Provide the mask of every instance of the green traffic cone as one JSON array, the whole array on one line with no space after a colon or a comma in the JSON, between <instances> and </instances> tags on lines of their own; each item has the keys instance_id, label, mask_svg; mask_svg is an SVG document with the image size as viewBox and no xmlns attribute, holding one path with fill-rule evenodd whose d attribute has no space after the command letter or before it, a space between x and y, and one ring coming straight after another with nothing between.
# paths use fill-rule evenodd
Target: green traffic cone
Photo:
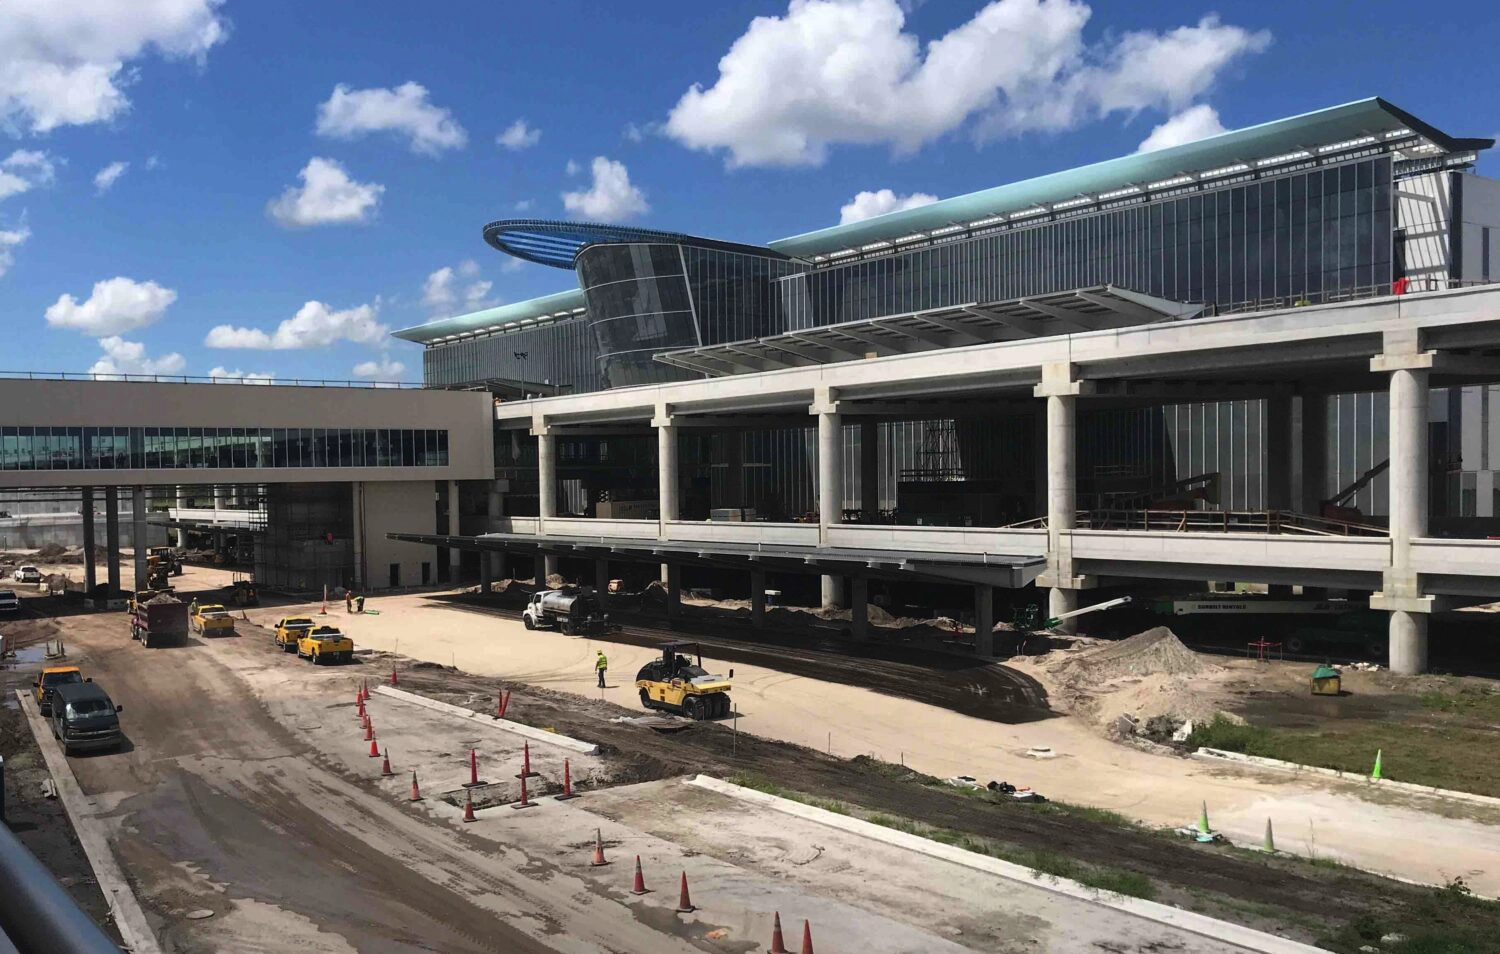
<instances>
[{"instance_id":1,"label":"green traffic cone","mask_svg":"<svg viewBox=\"0 0 1500 954\"><path fill-rule=\"evenodd\" d=\"M1370 778L1373 781L1377 781L1382 780L1382 754L1383 750L1378 749L1374 764Z\"/></svg>"},{"instance_id":2,"label":"green traffic cone","mask_svg":"<svg viewBox=\"0 0 1500 954\"><path fill-rule=\"evenodd\" d=\"M1275 849L1272 824L1272 820L1268 817L1266 823L1263 845L1263 850L1268 853L1275 853Z\"/></svg>"},{"instance_id":3,"label":"green traffic cone","mask_svg":"<svg viewBox=\"0 0 1500 954\"><path fill-rule=\"evenodd\" d=\"M1206 805L1204 800L1198 821L1197 826L1198 835L1197 840L1201 842L1211 841L1213 836L1210 829Z\"/></svg>"}]
</instances>

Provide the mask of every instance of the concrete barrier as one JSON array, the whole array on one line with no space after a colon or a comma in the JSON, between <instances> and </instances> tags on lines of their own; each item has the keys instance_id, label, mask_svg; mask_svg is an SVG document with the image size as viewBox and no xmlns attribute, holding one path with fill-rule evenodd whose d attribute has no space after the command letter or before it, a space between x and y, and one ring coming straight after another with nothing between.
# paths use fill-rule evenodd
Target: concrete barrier
<instances>
[{"instance_id":1,"label":"concrete barrier","mask_svg":"<svg viewBox=\"0 0 1500 954\"><path fill-rule=\"evenodd\" d=\"M1296 774L1317 775L1406 793L1500 808L1500 798L1386 779L1373 779L1366 773L1356 773L1214 749L1205 747L1195 750L1191 757L1201 761L1251 768L1259 768Z\"/></svg>"},{"instance_id":2,"label":"concrete barrier","mask_svg":"<svg viewBox=\"0 0 1500 954\"><path fill-rule=\"evenodd\" d=\"M504 719L498 719L489 714L433 699L386 685L375 685L373 692L411 703L428 709L497 728L535 741L587 755L598 754L598 745Z\"/></svg>"}]
</instances>

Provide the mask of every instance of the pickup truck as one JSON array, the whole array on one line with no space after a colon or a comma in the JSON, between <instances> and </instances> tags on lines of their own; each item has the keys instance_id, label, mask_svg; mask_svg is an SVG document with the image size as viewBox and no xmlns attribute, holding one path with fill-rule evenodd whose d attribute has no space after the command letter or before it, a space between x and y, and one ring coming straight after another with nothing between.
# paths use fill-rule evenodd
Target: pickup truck
<instances>
[{"instance_id":1,"label":"pickup truck","mask_svg":"<svg viewBox=\"0 0 1500 954\"><path fill-rule=\"evenodd\" d=\"M67 755L80 750L103 748L119 748L123 741L118 714L124 708L113 702L105 691L95 683L64 685L56 691L50 717L53 732Z\"/></svg>"},{"instance_id":2,"label":"pickup truck","mask_svg":"<svg viewBox=\"0 0 1500 954\"><path fill-rule=\"evenodd\" d=\"M11 613L19 611L20 607L20 600L16 592L10 589L0 589L0 612L7 613Z\"/></svg>"},{"instance_id":3,"label":"pickup truck","mask_svg":"<svg viewBox=\"0 0 1500 954\"><path fill-rule=\"evenodd\" d=\"M317 625L311 617L287 617L279 620L276 625L274 634L275 644L285 652L297 651L300 638L311 630Z\"/></svg>"},{"instance_id":4,"label":"pickup truck","mask_svg":"<svg viewBox=\"0 0 1500 954\"><path fill-rule=\"evenodd\" d=\"M56 691L60 686L82 684L86 681L77 666L45 667L33 683L33 694L41 714L50 715Z\"/></svg>"},{"instance_id":5,"label":"pickup truck","mask_svg":"<svg viewBox=\"0 0 1500 954\"><path fill-rule=\"evenodd\" d=\"M13 572L13 578L16 582L29 583L40 583L42 580L42 575L39 569L33 565L21 565Z\"/></svg>"},{"instance_id":6,"label":"pickup truck","mask_svg":"<svg viewBox=\"0 0 1500 954\"><path fill-rule=\"evenodd\" d=\"M298 656L312 661L315 665L327 662L349 662L352 658L354 647L353 642L335 626L316 626L300 636L297 643Z\"/></svg>"},{"instance_id":7,"label":"pickup truck","mask_svg":"<svg viewBox=\"0 0 1500 954\"><path fill-rule=\"evenodd\" d=\"M233 635L235 631L234 619L222 604L206 604L200 606L191 618L191 628L197 633L207 636L218 636Z\"/></svg>"}]
</instances>

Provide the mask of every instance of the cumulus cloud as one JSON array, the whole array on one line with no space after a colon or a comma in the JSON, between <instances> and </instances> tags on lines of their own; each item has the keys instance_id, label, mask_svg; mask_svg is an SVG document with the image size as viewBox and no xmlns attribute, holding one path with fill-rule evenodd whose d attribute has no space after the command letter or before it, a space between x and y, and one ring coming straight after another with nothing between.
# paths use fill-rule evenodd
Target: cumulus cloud
<instances>
[{"instance_id":1,"label":"cumulus cloud","mask_svg":"<svg viewBox=\"0 0 1500 954\"><path fill-rule=\"evenodd\" d=\"M1207 104L1199 104L1181 111L1155 127L1136 151L1141 153L1153 151L1195 141L1222 133L1226 131L1216 110Z\"/></svg>"},{"instance_id":2,"label":"cumulus cloud","mask_svg":"<svg viewBox=\"0 0 1500 954\"><path fill-rule=\"evenodd\" d=\"M575 176L581 172L581 167L574 159L569 159L565 165L565 174L569 176Z\"/></svg>"},{"instance_id":3,"label":"cumulus cloud","mask_svg":"<svg viewBox=\"0 0 1500 954\"><path fill-rule=\"evenodd\" d=\"M395 88L374 88L354 90L343 84L337 85L329 99L319 105L316 131L320 136L345 140L358 138L370 133L387 132L407 139L413 152L434 156L446 149L462 148L467 142L467 134L448 109L436 106L428 100L429 90L416 82L407 82Z\"/></svg>"},{"instance_id":4,"label":"cumulus cloud","mask_svg":"<svg viewBox=\"0 0 1500 954\"><path fill-rule=\"evenodd\" d=\"M176 291L162 286L153 281L137 282L128 277L118 276L107 280L96 282L88 299L80 303L70 294L64 294L44 312L46 321L50 327L75 329L95 337L115 336L153 324L178 297Z\"/></svg>"},{"instance_id":5,"label":"cumulus cloud","mask_svg":"<svg viewBox=\"0 0 1500 954\"><path fill-rule=\"evenodd\" d=\"M181 354L174 352L153 358L148 355L144 344L125 340L117 335L102 338L99 343L104 353L89 369L90 374L108 377L127 375L173 375L182 373L186 362Z\"/></svg>"},{"instance_id":6,"label":"cumulus cloud","mask_svg":"<svg viewBox=\"0 0 1500 954\"><path fill-rule=\"evenodd\" d=\"M402 362L392 360L387 357L382 357L378 362L373 360L362 362L354 366L352 370L353 375L360 378L365 378L380 382L392 383L399 382L406 369Z\"/></svg>"},{"instance_id":7,"label":"cumulus cloud","mask_svg":"<svg viewBox=\"0 0 1500 954\"><path fill-rule=\"evenodd\" d=\"M313 157L299 173L303 185L288 187L279 197L268 204L268 214L281 225L291 228L331 224L365 223L374 216L385 187L375 183L364 183L351 179L339 163L329 158Z\"/></svg>"},{"instance_id":8,"label":"cumulus cloud","mask_svg":"<svg viewBox=\"0 0 1500 954\"><path fill-rule=\"evenodd\" d=\"M466 260L457 267L445 266L430 273L423 285L423 305L437 318L484 309L495 304L487 297L494 284L490 281L478 279L479 267L473 260ZM458 278L469 279L460 289Z\"/></svg>"},{"instance_id":9,"label":"cumulus cloud","mask_svg":"<svg viewBox=\"0 0 1500 954\"><path fill-rule=\"evenodd\" d=\"M207 373L214 383L238 383L263 385L272 383L275 378L275 374L271 372L243 371L238 369L229 370L221 366L216 366Z\"/></svg>"},{"instance_id":10,"label":"cumulus cloud","mask_svg":"<svg viewBox=\"0 0 1500 954\"><path fill-rule=\"evenodd\" d=\"M617 222L650 211L644 193L630 181L628 170L623 163L600 156L592 160L592 183L588 189L561 193L565 208L573 217L600 222Z\"/></svg>"},{"instance_id":11,"label":"cumulus cloud","mask_svg":"<svg viewBox=\"0 0 1500 954\"><path fill-rule=\"evenodd\" d=\"M115 183L127 170L129 163L122 161L115 161L104 167L97 172L93 180L97 193L101 194L110 189Z\"/></svg>"},{"instance_id":12,"label":"cumulus cloud","mask_svg":"<svg viewBox=\"0 0 1500 954\"><path fill-rule=\"evenodd\" d=\"M1269 46L1270 33L1224 24L1213 16L1165 32L1133 31L1088 44L1082 33L1093 11L1083 0L994 0L945 35L926 43L905 29L905 12L899 0L792 0L785 15L756 17L719 62L719 76L712 86L693 85L669 113L664 132L690 149L725 152L728 166L819 165L835 144L889 145L898 153L909 153L939 137L965 128L978 141L1028 132L1068 130L1110 113L1184 109L1205 92L1234 61Z\"/></svg>"},{"instance_id":13,"label":"cumulus cloud","mask_svg":"<svg viewBox=\"0 0 1500 954\"><path fill-rule=\"evenodd\" d=\"M906 195L899 195L889 188L876 191L861 191L848 203L840 208L840 224L844 225L893 212L920 207L938 201L938 196L919 192Z\"/></svg>"},{"instance_id":14,"label":"cumulus cloud","mask_svg":"<svg viewBox=\"0 0 1500 954\"><path fill-rule=\"evenodd\" d=\"M23 224L14 228L0 228L0 278L5 275L14 263L14 250L30 238L30 230Z\"/></svg>"},{"instance_id":15,"label":"cumulus cloud","mask_svg":"<svg viewBox=\"0 0 1500 954\"><path fill-rule=\"evenodd\" d=\"M213 327L204 339L206 347L233 349L284 350L322 347L341 341L369 344L383 343L389 328L376 320L379 301L338 312L323 302L307 301L292 318L282 321L274 331L225 324Z\"/></svg>"},{"instance_id":16,"label":"cumulus cloud","mask_svg":"<svg viewBox=\"0 0 1500 954\"><path fill-rule=\"evenodd\" d=\"M530 127L525 119L518 119L496 137L497 144L509 150L517 151L526 149L538 144L542 134L540 130Z\"/></svg>"},{"instance_id":17,"label":"cumulus cloud","mask_svg":"<svg viewBox=\"0 0 1500 954\"><path fill-rule=\"evenodd\" d=\"M26 192L35 187L50 184L55 176L55 168L52 159L44 152L32 150L16 150L0 162L0 200Z\"/></svg>"},{"instance_id":18,"label":"cumulus cloud","mask_svg":"<svg viewBox=\"0 0 1500 954\"><path fill-rule=\"evenodd\" d=\"M81 125L110 120L130 106L124 91L136 74L132 63L152 53L168 59L195 58L201 61L210 49L227 38L227 23L217 14L224 0L95 0L85 3L51 0L6 0L0 20L0 126L41 134L65 125Z\"/></svg>"}]
</instances>

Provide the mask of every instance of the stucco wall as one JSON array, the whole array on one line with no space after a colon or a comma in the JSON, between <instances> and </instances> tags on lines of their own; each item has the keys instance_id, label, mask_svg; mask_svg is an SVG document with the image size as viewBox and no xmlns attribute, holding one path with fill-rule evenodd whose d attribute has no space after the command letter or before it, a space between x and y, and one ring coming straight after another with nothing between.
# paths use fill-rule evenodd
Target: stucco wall
<instances>
[{"instance_id":1,"label":"stucco wall","mask_svg":"<svg viewBox=\"0 0 1500 954\"><path fill-rule=\"evenodd\" d=\"M385 534L398 531L421 533L446 532L447 528L436 527L436 486L432 480L422 481L368 481L353 486L356 528L362 525L361 546L355 556L361 563L365 590L389 588L391 564L399 564L399 586L411 586L422 584L422 563L430 563L430 580L435 582L437 571L436 547L388 540Z\"/></svg>"}]
</instances>

